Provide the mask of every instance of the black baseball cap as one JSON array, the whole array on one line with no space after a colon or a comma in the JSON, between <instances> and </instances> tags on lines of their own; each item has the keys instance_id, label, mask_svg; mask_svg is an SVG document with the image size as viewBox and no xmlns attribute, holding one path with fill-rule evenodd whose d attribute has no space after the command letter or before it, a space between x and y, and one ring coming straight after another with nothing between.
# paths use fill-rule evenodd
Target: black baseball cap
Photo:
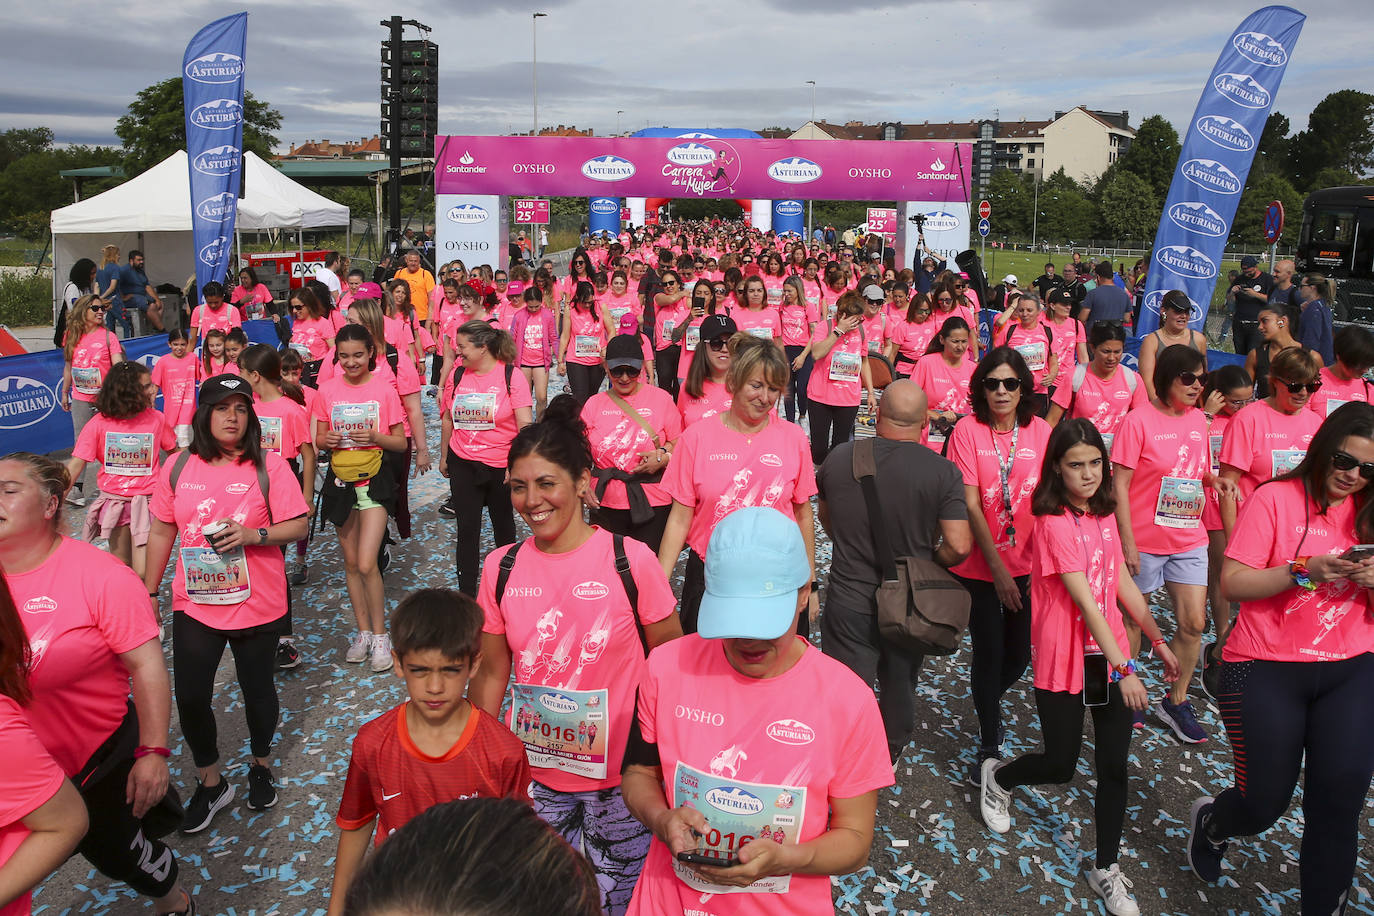
<instances>
[{"instance_id":1,"label":"black baseball cap","mask_svg":"<svg viewBox=\"0 0 1374 916\"><path fill-rule=\"evenodd\" d=\"M198 403L206 405L215 405L232 396L238 395L247 398L251 404L253 394L250 384L244 379L231 373L226 373L212 377L202 383L198 398Z\"/></svg>"},{"instance_id":2,"label":"black baseball cap","mask_svg":"<svg viewBox=\"0 0 1374 916\"><path fill-rule=\"evenodd\" d=\"M608 342L605 359L607 368L612 369L626 367L641 369L644 363L642 346L638 337L631 335L617 335Z\"/></svg>"},{"instance_id":3,"label":"black baseball cap","mask_svg":"<svg viewBox=\"0 0 1374 916\"><path fill-rule=\"evenodd\" d=\"M703 321L700 327L700 339L704 341L712 340L722 336L729 336L738 332L737 324L728 315L708 315Z\"/></svg>"}]
</instances>

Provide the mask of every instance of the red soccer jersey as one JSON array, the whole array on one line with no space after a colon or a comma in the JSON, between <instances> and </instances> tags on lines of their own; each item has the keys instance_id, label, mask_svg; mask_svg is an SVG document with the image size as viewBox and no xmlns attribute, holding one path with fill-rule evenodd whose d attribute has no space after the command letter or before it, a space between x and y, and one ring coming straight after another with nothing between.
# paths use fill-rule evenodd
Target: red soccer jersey
<instances>
[{"instance_id":1,"label":"red soccer jersey","mask_svg":"<svg viewBox=\"0 0 1374 916\"><path fill-rule=\"evenodd\" d=\"M405 703L364 724L354 740L349 769L336 822L341 829L356 831L378 817L374 845L378 845L418 814L435 805L468 797L514 797L529 804L530 771L522 742L498 721L473 706L468 723L458 741L441 757L428 756L416 746L410 736L405 715Z\"/></svg>"}]
</instances>

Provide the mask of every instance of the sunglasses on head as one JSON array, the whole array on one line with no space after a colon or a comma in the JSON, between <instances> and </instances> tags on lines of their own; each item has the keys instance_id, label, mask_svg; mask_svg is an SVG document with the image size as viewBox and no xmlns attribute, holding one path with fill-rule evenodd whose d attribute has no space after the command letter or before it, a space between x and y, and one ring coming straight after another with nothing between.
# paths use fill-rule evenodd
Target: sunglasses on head
<instances>
[{"instance_id":1,"label":"sunglasses on head","mask_svg":"<svg viewBox=\"0 0 1374 916\"><path fill-rule=\"evenodd\" d=\"M1374 480L1374 463L1366 462L1360 462L1353 456L1343 451L1335 451L1331 457L1331 464L1334 469L1342 471L1347 471L1358 467L1360 475L1364 480Z\"/></svg>"},{"instance_id":2,"label":"sunglasses on head","mask_svg":"<svg viewBox=\"0 0 1374 916\"><path fill-rule=\"evenodd\" d=\"M626 379L639 377L642 370L640 367L628 366L621 366L609 369L609 375L614 378Z\"/></svg>"},{"instance_id":3,"label":"sunglasses on head","mask_svg":"<svg viewBox=\"0 0 1374 916\"><path fill-rule=\"evenodd\" d=\"M987 377L983 381L983 386L985 390L991 393L996 391L999 386L1008 392L1017 392L1021 387L1021 381L1018 377L1000 378Z\"/></svg>"},{"instance_id":4,"label":"sunglasses on head","mask_svg":"<svg viewBox=\"0 0 1374 916\"><path fill-rule=\"evenodd\" d=\"M1297 395L1305 389L1309 394L1316 393L1322 386L1322 381L1316 380L1308 383L1288 382L1275 378L1273 380L1276 385L1286 388L1290 394Z\"/></svg>"},{"instance_id":5,"label":"sunglasses on head","mask_svg":"<svg viewBox=\"0 0 1374 916\"><path fill-rule=\"evenodd\" d=\"M728 346L729 340L729 336L719 336L706 342L711 350L718 351L725 350Z\"/></svg>"},{"instance_id":6,"label":"sunglasses on head","mask_svg":"<svg viewBox=\"0 0 1374 916\"><path fill-rule=\"evenodd\" d=\"M1186 387L1190 387L1195 384L1201 385L1205 385L1207 380L1207 373L1204 371L1199 373L1189 372L1183 372L1179 374L1178 378Z\"/></svg>"}]
</instances>

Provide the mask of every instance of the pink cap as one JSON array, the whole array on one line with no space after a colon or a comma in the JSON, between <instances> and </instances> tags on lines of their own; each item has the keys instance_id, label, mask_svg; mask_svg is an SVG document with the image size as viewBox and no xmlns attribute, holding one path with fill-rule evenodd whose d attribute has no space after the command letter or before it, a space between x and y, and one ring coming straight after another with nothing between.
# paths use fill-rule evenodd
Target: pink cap
<instances>
[{"instance_id":1,"label":"pink cap","mask_svg":"<svg viewBox=\"0 0 1374 916\"><path fill-rule=\"evenodd\" d=\"M637 333L639 324L638 319L631 313L626 312L620 319L618 329L619 333Z\"/></svg>"},{"instance_id":2,"label":"pink cap","mask_svg":"<svg viewBox=\"0 0 1374 916\"><path fill-rule=\"evenodd\" d=\"M360 299L372 299L381 300L383 297L383 292L381 288L378 284L371 282L365 282L360 284L355 294L355 298Z\"/></svg>"},{"instance_id":3,"label":"pink cap","mask_svg":"<svg viewBox=\"0 0 1374 916\"><path fill-rule=\"evenodd\" d=\"M522 295L526 287L525 283L521 281L511 281L507 284L506 293L508 297L514 297Z\"/></svg>"}]
</instances>

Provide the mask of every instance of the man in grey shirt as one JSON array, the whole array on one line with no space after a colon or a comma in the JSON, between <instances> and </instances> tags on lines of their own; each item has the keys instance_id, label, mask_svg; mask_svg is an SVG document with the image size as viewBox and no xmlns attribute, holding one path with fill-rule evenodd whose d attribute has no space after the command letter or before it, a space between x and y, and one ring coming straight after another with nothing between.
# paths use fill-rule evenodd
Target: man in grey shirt
<instances>
[{"instance_id":1,"label":"man in grey shirt","mask_svg":"<svg viewBox=\"0 0 1374 916\"><path fill-rule=\"evenodd\" d=\"M820 521L832 539L833 553L821 621L822 651L847 665L869 684L879 683L879 704L894 765L914 731L914 687L923 657L904 654L887 645L878 632L876 592L883 576L875 557L872 527L861 485L853 478L853 441L835 447L817 473ZM919 442L928 416L927 398L919 386L910 380L897 380L884 390L876 423L875 460L884 521L894 556L930 556L947 568L965 560L973 546L962 477L955 465Z\"/></svg>"},{"instance_id":2,"label":"man in grey shirt","mask_svg":"<svg viewBox=\"0 0 1374 916\"><path fill-rule=\"evenodd\" d=\"M1089 329L1098 321L1107 321L1117 324L1122 324L1126 315L1132 311L1132 301L1130 295L1113 283L1113 270L1110 262L1104 261L1096 265L1097 285L1088 292L1081 305L1078 315L1079 320Z\"/></svg>"}]
</instances>

